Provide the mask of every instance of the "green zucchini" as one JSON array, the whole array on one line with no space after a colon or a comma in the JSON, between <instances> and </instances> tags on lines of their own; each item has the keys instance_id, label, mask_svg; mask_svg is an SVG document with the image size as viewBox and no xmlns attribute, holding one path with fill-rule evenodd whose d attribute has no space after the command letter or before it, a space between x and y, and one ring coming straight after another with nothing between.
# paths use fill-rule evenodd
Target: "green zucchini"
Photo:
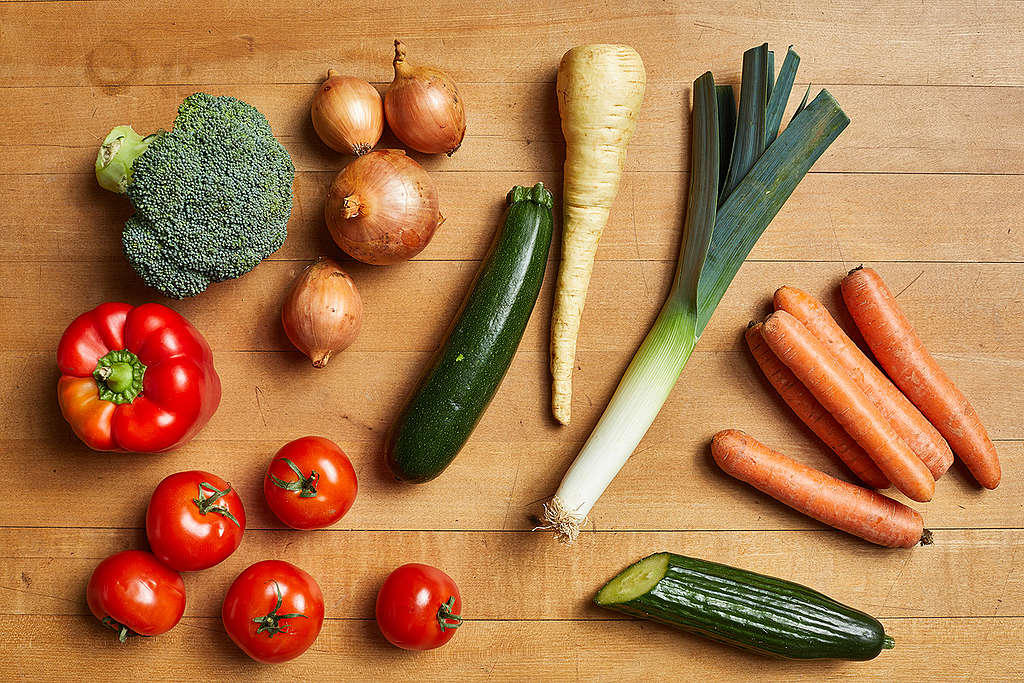
<instances>
[{"instance_id":1,"label":"green zucchini","mask_svg":"<svg viewBox=\"0 0 1024 683\"><path fill-rule=\"evenodd\" d=\"M872 660L884 649L892 649L894 642L877 620L867 614L842 604L818 592L795 583L708 561L667 553L660 553L644 558L626 569L600 589L594 600L599 606L662 623L763 654L791 659L833 659Z\"/></svg>"},{"instance_id":2,"label":"green zucchini","mask_svg":"<svg viewBox=\"0 0 1024 683\"><path fill-rule=\"evenodd\" d=\"M438 476L452 461L466 442L497 390L511 363L539 294L545 271L552 234L552 197L540 182L531 188L516 186L508 194L504 224L492 245L452 327L419 385L411 395L390 431L385 444L385 454L388 466L397 479L413 483L425 482Z\"/></svg>"}]
</instances>

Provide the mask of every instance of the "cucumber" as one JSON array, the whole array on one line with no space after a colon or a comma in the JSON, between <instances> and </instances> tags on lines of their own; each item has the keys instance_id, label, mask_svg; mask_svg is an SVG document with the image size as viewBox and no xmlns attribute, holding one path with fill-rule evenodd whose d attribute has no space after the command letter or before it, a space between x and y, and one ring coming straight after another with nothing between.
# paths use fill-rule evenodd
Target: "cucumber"
<instances>
[{"instance_id":1,"label":"cucumber","mask_svg":"<svg viewBox=\"0 0 1024 683\"><path fill-rule=\"evenodd\" d=\"M763 654L790 659L831 659L868 660L894 645L894 640L885 634L882 624L869 615L840 603L818 592L795 583L708 561L667 553L660 553L644 558L626 569L600 589L594 600L599 606L665 624Z\"/></svg>"},{"instance_id":2,"label":"cucumber","mask_svg":"<svg viewBox=\"0 0 1024 683\"><path fill-rule=\"evenodd\" d=\"M434 479L452 462L481 418L509 368L539 294L545 271L552 234L552 197L540 182L531 188L516 186L508 194L504 222L447 336L419 385L411 395L390 431L385 444L386 461L393 475L402 482L419 483Z\"/></svg>"}]
</instances>

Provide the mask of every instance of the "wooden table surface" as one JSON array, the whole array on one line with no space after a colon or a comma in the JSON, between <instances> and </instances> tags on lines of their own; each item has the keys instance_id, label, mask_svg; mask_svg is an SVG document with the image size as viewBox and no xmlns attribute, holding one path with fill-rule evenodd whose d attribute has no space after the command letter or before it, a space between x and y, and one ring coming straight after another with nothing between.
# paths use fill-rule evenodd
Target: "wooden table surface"
<instances>
[{"instance_id":1,"label":"wooden table surface","mask_svg":"<svg viewBox=\"0 0 1024 683\"><path fill-rule=\"evenodd\" d=\"M148 3L95 1L0 2L0 266L3 286L0 325L0 487L6 499L0 510L0 680L298 680L617 680L642 678L822 680L1019 679L1024 676L1024 400L1024 231L1019 227L1024 191L1024 4L967 0L932 3L742 1L585 3L386 0L382 3ZM974 401L1002 455L1004 482L995 492L981 491L958 464L938 484L934 502L917 506L936 537L932 547L888 551L825 528L722 476L709 461L708 438L720 428L737 427L810 464L837 471L820 446L771 393L741 344L741 330L786 282L833 299L839 278L863 262L886 277L931 350ZM616 206L601 243L580 337L571 427L558 428L548 416L547 335L557 248L541 298L508 377L463 453L439 480L415 488L390 482L380 463L381 436L450 322L496 227L508 188L541 181L558 191L564 150L552 86L558 58L574 44L630 42L646 61L650 83ZM720 81L738 83L742 51L767 39L779 53L792 43L803 57L796 92L810 81L834 93L853 122L807 177L744 264L658 420L593 512L593 525L572 548L529 530L539 501L551 493L590 431L668 289L680 237L688 155L688 88L706 68ZM282 296L295 275L317 254L338 256L321 219L325 187L345 161L319 143L309 122L309 101L328 66L387 85L395 36L407 41L410 57L442 67L458 81L468 106L468 138L455 157L423 159L438 184L447 221L427 250L407 264L382 269L349 263L367 308L364 327L353 347L317 371L291 348L278 323ZM142 285L120 254L119 226L132 210L126 201L98 189L91 170L98 143L116 123L147 131L170 125L180 99L197 90L240 97L263 110L298 166L287 244L251 274L186 301L168 303ZM210 340L225 389L220 409L202 433L182 450L162 456L96 454L81 446L60 416L55 399L55 345L72 317L106 300L166 302L190 319ZM871 663L773 661L602 611L588 602L597 587L634 559L664 548L793 579L878 616L898 644ZM83 590L94 565L112 552L145 546L142 520L150 491L167 474L195 467L229 478L247 505L249 524L241 549L212 570L185 576L189 604L181 624L167 635L121 645L88 613ZM235 574L264 558L289 559L311 572L323 587L329 617L313 649L292 663L272 668L252 663L225 637L219 616L220 600ZM330 531L284 531L263 502L260 479L275 449L307 433L332 437L350 454L360 478L360 495L349 515ZM410 560L439 565L461 585L467 622L447 647L419 655L396 650L383 641L372 618L376 589L391 569Z\"/></svg>"}]
</instances>

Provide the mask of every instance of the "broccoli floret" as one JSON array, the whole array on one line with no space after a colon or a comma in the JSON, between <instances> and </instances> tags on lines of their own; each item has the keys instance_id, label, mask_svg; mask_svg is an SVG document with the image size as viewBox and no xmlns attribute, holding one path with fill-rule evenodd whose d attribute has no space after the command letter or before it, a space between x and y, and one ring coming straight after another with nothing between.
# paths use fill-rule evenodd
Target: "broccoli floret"
<instances>
[{"instance_id":1,"label":"broccoli floret","mask_svg":"<svg viewBox=\"0 0 1024 683\"><path fill-rule=\"evenodd\" d=\"M267 119L254 107L234 98L197 93L186 98L179 108L172 130L141 138L130 126L117 126L104 142L96 161L96 175L103 188L127 194L137 211L125 224L122 247L130 264L147 284L169 297L184 298L203 292L209 283L237 278L255 267L283 244L291 210L294 169L290 156L273 135Z\"/></svg>"}]
</instances>

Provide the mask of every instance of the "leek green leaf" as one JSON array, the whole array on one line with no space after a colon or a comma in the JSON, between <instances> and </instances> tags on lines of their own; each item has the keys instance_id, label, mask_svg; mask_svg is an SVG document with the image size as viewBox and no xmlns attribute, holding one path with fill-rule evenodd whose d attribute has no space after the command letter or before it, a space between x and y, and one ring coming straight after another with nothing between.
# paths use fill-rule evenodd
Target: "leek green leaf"
<instances>
[{"instance_id":1,"label":"leek green leaf","mask_svg":"<svg viewBox=\"0 0 1024 683\"><path fill-rule=\"evenodd\" d=\"M800 59L798 54L790 47L784 60L778 76L778 80L769 96L766 114L766 148L775 140L778 135L786 105L790 97Z\"/></svg>"},{"instance_id":2,"label":"leek green leaf","mask_svg":"<svg viewBox=\"0 0 1024 683\"><path fill-rule=\"evenodd\" d=\"M765 112L767 100L767 71L768 51L766 43L744 52L738 118L723 198L727 198L750 169L763 151L765 136Z\"/></svg>"},{"instance_id":3,"label":"leek green leaf","mask_svg":"<svg viewBox=\"0 0 1024 683\"><path fill-rule=\"evenodd\" d=\"M778 137L720 206L717 213L715 228L706 262L700 275L697 335L701 334L739 268L760 236L813 164L849 123L849 119L829 92L823 89Z\"/></svg>"},{"instance_id":4,"label":"leek green leaf","mask_svg":"<svg viewBox=\"0 0 1024 683\"><path fill-rule=\"evenodd\" d=\"M736 104L732 87L728 85L722 86L716 85L718 125L719 137L719 165L720 171L718 191L720 199L724 191L726 176L730 159L736 122Z\"/></svg>"}]
</instances>

